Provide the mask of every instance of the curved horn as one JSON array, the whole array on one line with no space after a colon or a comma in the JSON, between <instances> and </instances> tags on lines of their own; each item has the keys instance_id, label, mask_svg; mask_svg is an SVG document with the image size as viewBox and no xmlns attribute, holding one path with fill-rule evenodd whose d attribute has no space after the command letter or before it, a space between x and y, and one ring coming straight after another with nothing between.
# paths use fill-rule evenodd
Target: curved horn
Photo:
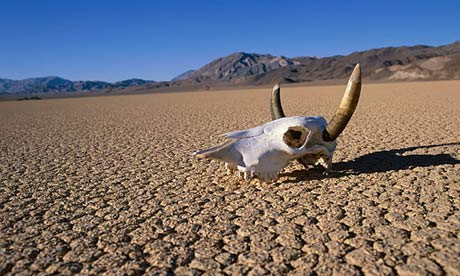
<instances>
[{"instance_id":1,"label":"curved horn","mask_svg":"<svg viewBox=\"0 0 460 276\"><path fill-rule=\"evenodd\" d=\"M343 131L351 117L357 105L359 99L361 87L361 73L360 66L361 65L357 64L354 69L350 77L343 97L340 104L331 120L328 123L322 135L324 141L334 141L340 134Z\"/></svg>"},{"instance_id":2,"label":"curved horn","mask_svg":"<svg viewBox=\"0 0 460 276\"><path fill-rule=\"evenodd\" d=\"M270 108L272 120L274 120L285 117L285 115L281 104L280 95L280 88L279 84L276 84L273 88L272 93L270 99Z\"/></svg>"}]
</instances>

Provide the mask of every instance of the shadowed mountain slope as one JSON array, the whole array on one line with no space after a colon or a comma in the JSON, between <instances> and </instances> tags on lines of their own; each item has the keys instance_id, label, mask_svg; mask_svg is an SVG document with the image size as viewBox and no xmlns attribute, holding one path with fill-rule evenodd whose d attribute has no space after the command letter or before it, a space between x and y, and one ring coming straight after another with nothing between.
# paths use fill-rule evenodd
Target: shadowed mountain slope
<instances>
[{"instance_id":1,"label":"shadowed mountain slope","mask_svg":"<svg viewBox=\"0 0 460 276\"><path fill-rule=\"evenodd\" d=\"M278 82L305 82L309 81L342 79L347 78L356 63L361 63L363 70L363 77L368 79L377 80L419 80L460 79L460 67L456 66L460 63L460 43L456 42L445 46L436 47L421 45L409 47L389 47L357 52L344 56L340 55L322 58L312 57L299 57L291 58L245 53L235 53L225 57L217 59L197 70L186 79L179 81L174 85L205 83L260 84L272 84Z\"/></svg>"},{"instance_id":2,"label":"shadowed mountain slope","mask_svg":"<svg viewBox=\"0 0 460 276\"><path fill-rule=\"evenodd\" d=\"M273 56L269 54L261 54L238 52L217 59L196 70L190 70L183 73L174 78L169 82L157 82L138 79L132 79L111 83L99 81L71 81L56 76L20 80L0 79L0 94L56 94L68 92L87 93L102 93L115 91L119 93L165 89L198 89L234 85L272 85L276 83L289 83L334 80L340 80L348 77L356 63L360 63L363 69L363 78L368 80L391 81L460 79L460 42L455 42L450 44L436 47L423 45L394 47L388 47L356 52L346 55L339 55L321 58L308 56L290 58L282 56Z\"/></svg>"}]
</instances>

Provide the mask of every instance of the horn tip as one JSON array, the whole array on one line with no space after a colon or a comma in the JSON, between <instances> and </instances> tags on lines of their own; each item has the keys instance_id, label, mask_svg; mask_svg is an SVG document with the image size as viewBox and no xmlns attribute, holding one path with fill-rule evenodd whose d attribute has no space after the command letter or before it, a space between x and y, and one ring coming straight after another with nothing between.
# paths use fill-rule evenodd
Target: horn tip
<instances>
[{"instance_id":1,"label":"horn tip","mask_svg":"<svg viewBox=\"0 0 460 276\"><path fill-rule=\"evenodd\" d=\"M354 81L352 82L357 82L357 83L361 82L361 67L359 63L357 63L354 68L352 73L350 77L350 80Z\"/></svg>"},{"instance_id":2,"label":"horn tip","mask_svg":"<svg viewBox=\"0 0 460 276\"><path fill-rule=\"evenodd\" d=\"M277 85L276 83L273 87L273 90L279 90L280 88L280 86L278 82Z\"/></svg>"}]
</instances>

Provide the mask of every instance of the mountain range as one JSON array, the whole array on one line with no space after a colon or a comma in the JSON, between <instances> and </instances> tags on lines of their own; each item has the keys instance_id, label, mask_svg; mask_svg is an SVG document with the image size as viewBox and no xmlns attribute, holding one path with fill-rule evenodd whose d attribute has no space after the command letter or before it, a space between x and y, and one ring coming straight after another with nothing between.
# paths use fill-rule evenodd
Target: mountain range
<instances>
[{"instance_id":1,"label":"mountain range","mask_svg":"<svg viewBox=\"0 0 460 276\"><path fill-rule=\"evenodd\" d=\"M348 77L356 63L360 63L363 70L363 78L373 80L401 81L408 80L427 80L460 79L460 41L448 45L436 47L421 45L409 47L389 47L357 52L345 56L339 55L321 58L308 56L291 58L267 55L252 54L240 52L215 60L190 74L187 78L176 81L178 85L203 83L216 85L222 83L257 85L280 83L307 82L322 80L333 80L344 79Z\"/></svg>"},{"instance_id":2,"label":"mountain range","mask_svg":"<svg viewBox=\"0 0 460 276\"><path fill-rule=\"evenodd\" d=\"M347 78L356 63L360 63L363 70L363 79L382 81L433 80L460 79L460 42L455 42L450 44L436 47L423 45L394 47L388 47L356 52L346 55L339 55L321 58L312 56L294 57L275 56L268 54L260 54L240 52L216 59L196 70L189 70L167 82L158 82L139 79L132 79L111 83L99 81L72 81L57 77L48 77L20 80L0 79L0 93L7 94L48 94L71 93L75 92L86 93L135 91L163 89L192 88L208 88L233 85L272 85L276 83L291 83L330 80L339 80Z\"/></svg>"},{"instance_id":3,"label":"mountain range","mask_svg":"<svg viewBox=\"0 0 460 276\"><path fill-rule=\"evenodd\" d=\"M25 94L53 93L72 92L80 92L103 91L114 89L121 89L136 86L144 85L150 83L156 83L153 81L148 81L140 79L131 79L112 83L100 81L72 81L54 76L50 76L48 77L31 78L22 80L0 79L0 93L10 94L14 94L18 93Z\"/></svg>"}]
</instances>

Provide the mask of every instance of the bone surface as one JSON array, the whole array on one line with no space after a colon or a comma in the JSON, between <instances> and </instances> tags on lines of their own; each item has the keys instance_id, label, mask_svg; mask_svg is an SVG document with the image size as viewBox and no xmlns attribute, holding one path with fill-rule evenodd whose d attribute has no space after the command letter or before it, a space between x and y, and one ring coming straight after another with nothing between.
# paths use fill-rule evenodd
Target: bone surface
<instances>
[{"instance_id":1,"label":"bone surface","mask_svg":"<svg viewBox=\"0 0 460 276\"><path fill-rule=\"evenodd\" d=\"M268 99L271 88L224 91L179 93L12 102L0 102L0 274L13 275L48 274L157 275L199 275L207 271L219 275L252 274L287 275L458 275L460 219L460 144L460 81L437 81L376 84L365 83L357 111L339 138L332 171L327 178L314 170L307 173L301 164L293 162L281 171L277 182L267 183L254 179L248 184L233 173L227 177L225 166L220 162L195 159L190 153L225 141L217 134L261 125L270 120ZM343 95L343 84L313 87L282 86L283 105L287 114L321 115L330 120Z\"/></svg>"},{"instance_id":2,"label":"bone surface","mask_svg":"<svg viewBox=\"0 0 460 276\"><path fill-rule=\"evenodd\" d=\"M198 151L194 153L197 157L214 159L224 161L229 172L236 168L241 172L246 180L248 180L256 176L265 181L276 180L279 171L288 165L290 161L307 156L312 159L313 164L320 162L319 159L331 161L335 147L335 143L323 142L322 135L327 123L323 117L314 117L296 116L289 117L281 118L250 129L228 133L224 135L227 139L231 139L218 146ZM329 167L329 162L325 167Z\"/></svg>"}]
</instances>

